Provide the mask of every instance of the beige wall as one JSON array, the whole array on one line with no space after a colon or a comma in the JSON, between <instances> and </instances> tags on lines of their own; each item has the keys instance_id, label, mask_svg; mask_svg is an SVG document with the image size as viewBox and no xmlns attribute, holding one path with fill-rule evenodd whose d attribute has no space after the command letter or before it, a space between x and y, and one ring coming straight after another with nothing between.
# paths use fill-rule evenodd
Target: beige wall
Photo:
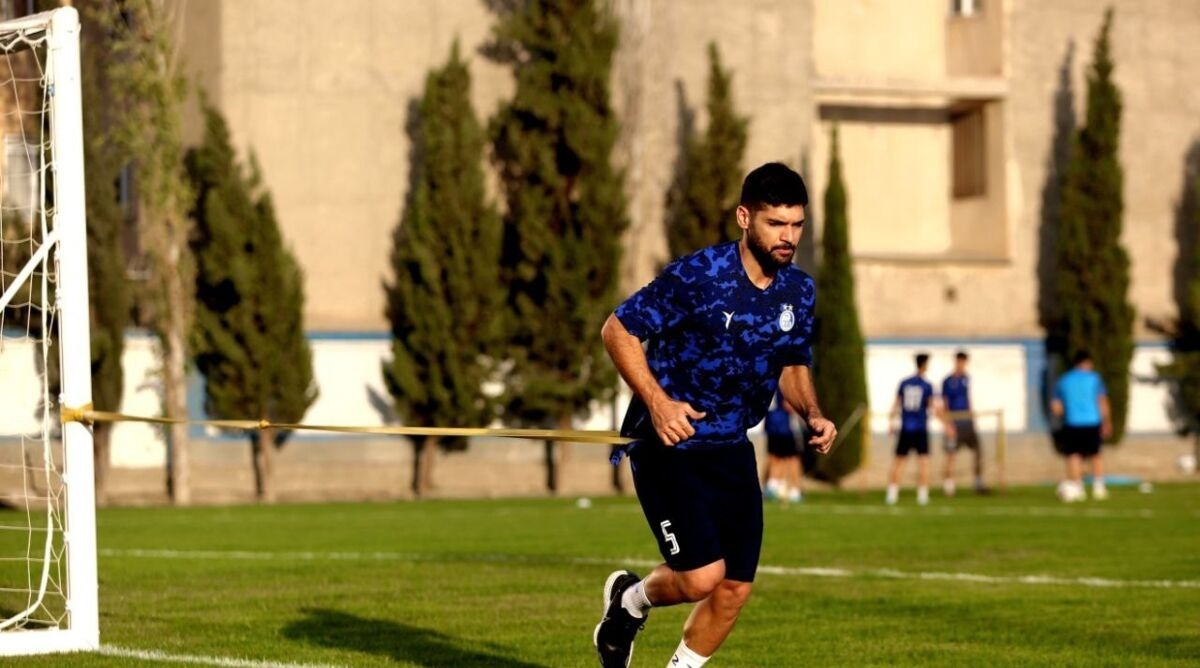
<instances>
[{"instance_id":1,"label":"beige wall","mask_svg":"<svg viewBox=\"0 0 1200 668\"><path fill-rule=\"evenodd\" d=\"M856 79L867 78L925 79L940 77L945 74L946 0L814 0L814 48L815 72L819 77Z\"/></svg>"},{"instance_id":2,"label":"beige wall","mask_svg":"<svg viewBox=\"0 0 1200 668\"><path fill-rule=\"evenodd\" d=\"M1200 2L1123 0L1111 3L1115 9L1113 41L1116 80L1124 99L1120 156L1125 174L1124 242L1132 260L1132 300L1141 318L1173 316L1176 310L1172 290L1172 267L1177 255L1174 225L1184 180L1184 159L1200 136L1200 40ZM1087 0L1062 0L1052 3L1014 3L1011 46L1012 96L1012 171L1017 175L1019 223L1014 230L1015 256L1011 274L1015 293L1028 293L1016 305L1022 314L1031 314L1036 297L1037 233L1055 124L1055 94L1060 90L1059 77L1070 43L1076 45L1070 75L1076 117L1082 122L1086 91L1084 73L1092 58L1093 42L1102 22L1102 6ZM1034 322L1028 315L1025 327L1032 330Z\"/></svg>"},{"instance_id":3,"label":"beige wall","mask_svg":"<svg viewBox=\"0 0 1200 668\"><path fill-rule=\"evenodd\" d=\"M667 258L661 223L663 200L677 156L681 97L697 114L697 126L704 128L705 45L715 39L733 75L737 106L751 116L751 139L743 170L777 158L807 168L819 233L830 120L841 120L851 209L852 241L858 254L858 304L868 336L1037 336L1038 251L1043 192L1055 121L1055 92L1068 43L1078 47L1071 70L1076 114L1083 109L1083 74L1103 9L1090 0L1043 3L992 0L977 25L947 17L945 0L811 0L796 2L780 0L612 0L624 27L613 79L614 103L625 124L616 159L627 168L631 219L622 274L626 292L646 282ZM476 112L486 118L511 90L509 75L477 54L492 21L479 0L407 1L209 0L189 2L184 53L229 120L238 146L256 150L277 203L284 231L308 274L308 329L383 331L382 291L391 232L399 217L407 178L406 107L421 91L426 70L443 62L456 35L473 71ZM1126 100L1121 153L1126 171L1126 240L1133 259L1133 298L1141 315L1172 315L1170 266L1175 260L1174 219L1183 179L1184 157L1200 128L1200 2L1118 0L1114 40L1118 80ZM989 102L987 201L952 201L950 190L950 127L941 119L961 96ZM832 80L885 88L836 97L824 89Z\"/></svg>"}]
</instances>

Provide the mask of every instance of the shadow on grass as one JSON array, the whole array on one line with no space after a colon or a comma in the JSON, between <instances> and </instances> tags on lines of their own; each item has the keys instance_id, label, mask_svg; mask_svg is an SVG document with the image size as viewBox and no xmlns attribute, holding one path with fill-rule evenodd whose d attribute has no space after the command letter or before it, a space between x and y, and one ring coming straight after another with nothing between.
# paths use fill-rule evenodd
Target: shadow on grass
<instances>
[{"instance_id":1,"label":"shadow on grass","mask_svg":"<svg viewBox=\"0 0 1200 668\"><path fill-rule=\"evenodd\" d=\"M306 617L287 624L281 632L285 638L304 641L329 648L344 649L385 656L395 660L423 666L487 666L493 668L549 668L541 665L508 658L494 652L504 651L502 646L492 646L483 651L460 646L458 639L439 632L389 620L370 619L335 610L307 608L302 610Z\"/></svg>"}]
</instances>

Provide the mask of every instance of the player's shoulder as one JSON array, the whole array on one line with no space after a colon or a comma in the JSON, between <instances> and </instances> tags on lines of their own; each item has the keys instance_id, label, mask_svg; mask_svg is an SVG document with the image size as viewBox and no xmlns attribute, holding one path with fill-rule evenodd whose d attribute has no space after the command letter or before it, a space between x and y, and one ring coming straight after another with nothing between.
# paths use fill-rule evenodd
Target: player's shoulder
<instances>
[{"instance_id":1,"label":"player's shoulder","mask_svg":"<svg viewBox=\"0 0 1200 668\"><path fill-rule=\"evenodd\" d=\"M672 277L686 284L700 284L719 279L741 269L736 240L706 247L680 257L669 263L663 272L664 275Z\"/></svg>"},{"instance_id":2,"label":"player's shoulder","mask_svg":"<svg viewBox=\"0 0 1200 668\"><path fill-rule=\"evenodd\" d=\"M815 292L815 279L808 273L799 267L793 264L788 264L780 270L779 274L783 279L784 285L793 290L808 295L813 295Z\"/></svg>"}]
</instances>

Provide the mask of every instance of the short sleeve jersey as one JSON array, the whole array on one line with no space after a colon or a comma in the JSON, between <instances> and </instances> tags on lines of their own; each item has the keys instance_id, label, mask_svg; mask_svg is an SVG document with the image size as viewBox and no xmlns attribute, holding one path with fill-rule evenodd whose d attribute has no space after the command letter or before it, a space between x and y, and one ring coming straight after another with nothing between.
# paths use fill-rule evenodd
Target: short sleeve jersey
<instances>
[{"instance_id":1,"label":"short sleeve jersey","mask_svg":"<svg viewBox=\"0 0 1200 668\"><path fill-rule=\"evenodd\" d=\"M1100 425L1102 421L1099 405L1099 398L1106 395L1106 389L1101 376L1095 370L1073 369L1061 375L1055 386L1055 397L1062 401L1064 408L1064 422L1067 426L1078 427L1091 427Z\"/></svg>"},{"instance_id":2,"label":"short sleeve jersey","mask_svg":"<svg viewBox=\"0 0 1200 668\"><path fill-rule=\"evenodd\" d=\"M900 384L897 395L900 399L901 411L901 430L906 432L923 431L927 430L928 410L934 393L932 385L918 374L904 379Z\"/></svg>"},{"instance_id":3,"label":"short sleeve jersey","mask_svg":"<svg viewBox=\"0 0 1200 668\"><path fill-rule=\"evenodd\" d=\"M942 386L942 395L949 411L970 411L969 388L969 377L965 374L960 375L950 374L944 380Z\"/></svg>"},{"instance_id":4,"label":"short sleeve jersey","mask_svg":"<svg viewBox=\"0 0 1200 668\"><path fill-rule=\"evenodd\" d=\"M662 274L619 306L614 313L629 332L647 343L647 360L652 373L669 396L707 414L704 418L692 421L696 434L677 446L682 449L698 449L747 444L746 430L764 419L784 366L810 365L816 289L812 277L790 264L780 269L767 289L760 289L750 281L742 264L737 242L728 242L699 250L668 265ZM621 434L636 439L656 439L648 409L636 395L625 417Z\"/></svg>"}]
</instances>

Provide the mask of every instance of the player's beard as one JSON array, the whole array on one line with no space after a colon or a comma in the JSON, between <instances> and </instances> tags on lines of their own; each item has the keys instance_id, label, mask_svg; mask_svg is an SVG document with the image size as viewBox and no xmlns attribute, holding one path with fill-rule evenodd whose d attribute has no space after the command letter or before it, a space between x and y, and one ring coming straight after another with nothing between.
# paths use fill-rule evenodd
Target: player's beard
<instances>
[{"instance_id":1,"label":"player's beard","mask_svg":"<svg viewBox=\"0 0 1200 668\"><path fill-rule=\"evenodd\" d=\"M795 246L790 244L781 243L772 247L767 245L763 239L757 234L752 224L747 230L747 237L748 247L764 272L773 273L790 264L794 258ZM783 251L791 250L786 259L779 259L774 255L774 251Z\"/></svg>"}]
</instances>

